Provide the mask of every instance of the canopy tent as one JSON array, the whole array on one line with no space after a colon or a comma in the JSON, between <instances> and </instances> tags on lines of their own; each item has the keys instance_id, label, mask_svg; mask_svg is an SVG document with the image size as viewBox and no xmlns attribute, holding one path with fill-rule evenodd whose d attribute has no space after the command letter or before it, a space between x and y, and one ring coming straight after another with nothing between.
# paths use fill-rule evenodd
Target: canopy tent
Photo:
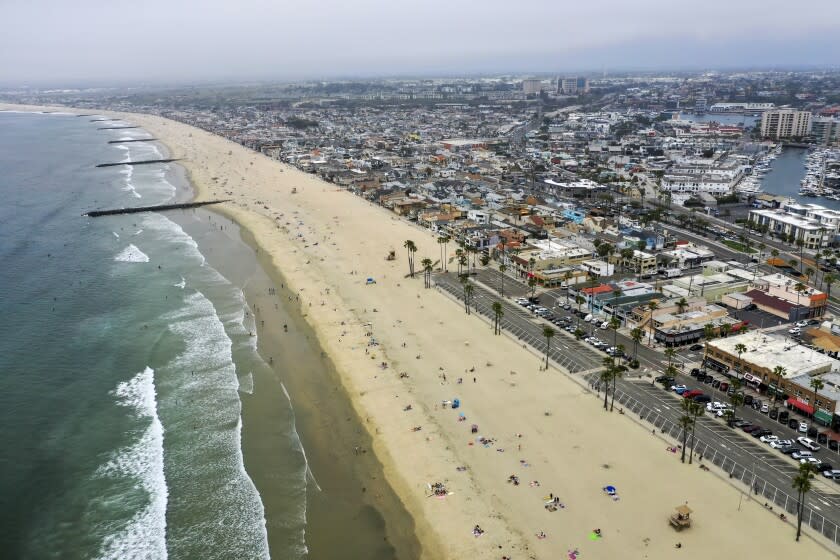
<instances>
[{"instance_id":1,"label":"canopy tent","mask_svg":"<svg viewBox=\"0 0 840 560\"><path fill-rule=\"evenodd\" d=\"M799 401L794 398L790 398L786 401L788 405L793 407L811 416L814 412L814 408L806 403Z\"/></svg>"}]
</instances>

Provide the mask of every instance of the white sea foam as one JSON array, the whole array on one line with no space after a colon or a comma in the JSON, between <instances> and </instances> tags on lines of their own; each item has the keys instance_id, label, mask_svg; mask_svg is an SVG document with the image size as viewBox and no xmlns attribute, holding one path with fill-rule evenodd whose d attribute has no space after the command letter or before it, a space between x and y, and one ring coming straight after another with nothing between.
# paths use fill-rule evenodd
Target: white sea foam
<instances>
[{"instance_id":1,"label":"white sea foam","mask_svg":"<svg viewBox=\"0 0 840 560\"><path fill-rule=\"evenodd\" d=\"M116 261L122 262L143 263L149 262L149 257L133 244L131 244L113 258Z\"/></svg>"},{"instance_id":2,"label":"white sea foam","mask_svg":"<svg viewBox=\"0 0 840 560\"><path fill-rule=\"evenodd\" d=\"M174 284L174 286L180 288L180 289L184 289L186 285L186 282L183 276L182 275L181 280L179 283Z\"/></svg>"},{"instance_id":3,"label":"white sea foam","mask_svg":"<svg viewBox=\"0 0 840 560\"><path fill-rule=\"evenodd\" d=\"M252 372L248 372L246 375L238 377L238 388L239 392L251 395L254 391L254 381Z\"/></svg>"},{"instance_id":4,"label":"white sea foam","mask_svg":"<svg viewBox=\"0 0 840 560\"><path fill-rule=\"evenodd\" d=\"M258 491L245 470L241 447L241 404L238 397L239 384L232 353L232 344L212 302L198 291L185 296L185 306L163 317L169 324L169 329L183 340L186 349L174 360L165 366L167 372L189 372L172 391L175 398L190 402L190 408L201 415L201 422L186 432L192 436L191 441L170 445L169 452L173 462L181 464L170 483L180 491L192 496L193 511L202 511L202 519L196 520L196 527L173 528L175 540L200 538L200 531L203 526L217 534L218 541L230 544L239 557L268 558L267 534L263 507ZM225 557L225 552L216 550L216 557Z\"/></svg>"},{"instance_id":5,"label":"white sea foam","mask_svg":"<svg viewBox=\"0 0 840 560\"><path fill-rule=\"evenodd\" d=\"M117 403L130 409L139 420L148 424L137 442L116 452L115 456L98 470L99 476L133 479L148 497L146 505L136 512L127 524L104 538L98 557L104 560L113 560L150 558L167 559L166 530L166 516L168 492L164 472L164 430L158 414L153 370L147 367L130 380L120 383L112 393L118 399Z\"/></svg>"},{"instance_id":6,"label":"white sea foam","mask_svg":"<svg viewBox=\"0 0 840 560\"><path fill-rule=\"evenodd\" d=\"M118 233L114 232L112 232L114 236L118 239L120 238L118 237L120 237Z\"/></svg>"}]
</instances>

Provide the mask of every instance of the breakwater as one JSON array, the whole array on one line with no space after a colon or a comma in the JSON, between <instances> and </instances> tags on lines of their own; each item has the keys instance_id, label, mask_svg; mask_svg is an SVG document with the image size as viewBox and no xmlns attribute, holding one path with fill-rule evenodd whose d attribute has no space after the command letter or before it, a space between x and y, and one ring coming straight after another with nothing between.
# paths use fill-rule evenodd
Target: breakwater
<instances>
[{"instance_id":1,"label":"breakwater","mask_svg":"<svg viewBox=\"0 0 840 560\"><path fill-rule=\"evenodd\" d=\"M155 138L147 138L143 139L139 139L117 140L113 140L107 142L110 144L116 144L136 142L144 142L157 141L157 139Z\"/></svg>"},{"instance_id":2,"label":"breakwater","mask_svg":"<svg viewBox=\"0 0 840 560\"><path fill-rule=\"evenodd\" d=\"M142 165L160 163L168 163L178 161L178 158L169 158L165 159L144 160L136 161L131 161L121 162L107 163L97 164L95 167L99 168L116 166L123 165Z\"/></svg>"},{"instance_id":3,"label":"breakwater","mask_svg":"<svg viewBox=\"0 0 840 560\"><path fill-rule=\"evenodd\" d=\"M171 210L188 209L227 202L229 199L217 200L161 205L101 210L96 210L85 213L84 216L95 217L110 215L128 214L146 212L157 212Z\"/></svg>"}]
</instances>

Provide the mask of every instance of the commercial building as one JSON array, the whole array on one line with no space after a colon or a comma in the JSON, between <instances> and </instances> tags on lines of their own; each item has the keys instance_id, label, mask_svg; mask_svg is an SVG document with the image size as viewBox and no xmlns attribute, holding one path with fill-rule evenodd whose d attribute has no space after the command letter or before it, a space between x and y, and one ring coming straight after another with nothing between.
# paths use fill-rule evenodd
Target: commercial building
<instances>
[{"instance_id":1,"label":"commercial building","mask_svg":"<svg viewBox=\"0 0 840 560\"><path fill-rule=\"evenodd\" d=\"M538 79L524 79L522 82L522 87L523 93L527 95L534 94L538 94L542 91L543 87L542 80Z\"/></svg>"},{"instance_id":2,"label":"commercial building","mask_svg":"<svg viewBox=\"0 0 840 560\"><path fill-rule=\"evenodd\" d=\"M826 293L806 285L798 280L777 273L757 278L753 283L753 288L745 293L759 309L777 316L786 320L795 321L822 317L827 309L828 299Z\"/></svg>"},{"instance_id":3,"label":"commercial building","mask_svg":"<svg viewBox=\"0 0 840 560\"><path fill-rule=\"evenodd\" d=\"M729 376L741 379L757 390L765 392L770 396L786 396L789 404L827 424L831 422L837 407L836 386L818 394L816 411L813 406L813 390L810 386L810 379L819 375L823 379L840 380L836 373L840 368L840 362L783 337L753 331L740 335L708 341L705 357L705 365ZM747 349L739 354L737 348L741 344Z\"/></svg>"},{"instance_id":4,"label":"commercial building","mask_svg":"<svg viewBox=\"0 0 840 560\"><path fill-rule=\"evenodd\" d=\"M767 138L779 139L796 138L801 138L806 136L810 133L812 113L808 111L800 111L792 109L778 109L776 110L765 111L762 115L761 126L761 136Z\"/></svg>"},{"instance_id":5,"label":"commercial building","mask_svg":"<svg viewBox=\"0 0 840 560\"><path fill-rule=\"evenodd\" d=\"M790 201L785 203L778 209L755 209L750 211L748 220L760 226L766 226L768 230L776 235L792 236L797 240L802 240L806 249L815 249L829 245L840 232L840 211L832 210L816 204L801 204Z\"/></svg>"},{"instance_id":6,"label":"commercial building","mask_svg":"<svg viewBox=\"0 0 840 560\"><path fill-rule=\"evenodd\" d=\"M773 103L725 103L714 103L709 109L709 113L756 113L771 110L775 107Z\"/></svg>"},{"instance_id":7,"label":"commercial building","mask_svg":"<svg viewBox=\"0 0 840 560\"><path fill-rule=\"evenodd\" d=\"M651 327L654 332L654 340L668 346L683 345L697 342L704 338L706 325L711 325L716 333L720 332L722 326L728 324L731 330L737 331L742 322L728 316L727 310L720 306L712 304L705 304L704 300L700 298L700 306L695 306L688 305L685 311L679 312L680 308L674 305L667 309L657 310L653 313ZM672 307L677 307L677 313L672 312Z\"/></svg>"},{"instance_id":8,"label":"commercial building","mask_svg":"<svg viewBox=\"0 0 840 560\"><path fill-rule=\"evenodd\" d=\"M590 91L588 78L576 76L574 77L566 77L558 79L558 87L557 89L558 93L568 95L575 95L589 92Z\"/></svg>"}]
</instances>

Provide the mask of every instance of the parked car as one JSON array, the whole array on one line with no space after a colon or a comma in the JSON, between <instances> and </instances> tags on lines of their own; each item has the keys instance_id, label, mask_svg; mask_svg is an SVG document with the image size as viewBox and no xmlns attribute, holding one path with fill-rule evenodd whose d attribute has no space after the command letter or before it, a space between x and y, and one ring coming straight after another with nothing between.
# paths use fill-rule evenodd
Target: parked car
<instances>
[{"instance_id":1,"label":"parked car","mask_svg":"<svg viewBox=\"0 0 840 560\"><path fill-rule=\"evenodd\" d=\"M813 457L804 457L799 459L800 464L808 464L812 466L815 470L818 469L819 465L822 464L820 460Z\"/></svg>"},{"instance_id":2,"label":"parked car","mask_svg":"<svg viewBox=\"0 0 840 560\"><path fill-rule=\"evenodd\" d=\"M675 392L680 395L684 392L688 390L686 386L684 385L676 385L671 387L671 389Z\"/></svg>"},{"instance_id":3,"label":"parked car","mask_svg":"<svg viewBox=\"0 0 840 560\"><path fill-rule=\"evenodd\" d=\"M798 437L797 439L798 443L812 451L816 451L820 449L820 446L813 440L809 438L805 437Z\"/></svg>"},{"instance_id":4,"label":"parked car","mask_svg":"<svg viewBox=\"0 0 840 560\"><path fill-rule=\"evenodd\" d=\"M822 472L822 475L826 478L836 480L840 480L840 470L836 470L832 469L834 470L827 470Z\"/></svg>"},{"instance_id":5,"label":"parked car","mask_svg":"<svg viewBox=\"0 0 840 560\"><path fill-rule=\"evenodd\" d=\"M767 434L765 434L760 436L760 441L766 443L771 444L771 446L774 441L775 442L779 441L779 438L771 433Z\"/></svg>"},{"instance_id":6,"label":"parked car","mask_svg":"<svg viewBox=\"0 0 840 560\"><path fill-rule=\"evenodd\" d=\"M793 447L793 441L788 439L782 440L777 439L777 440L769 442L770 447L776 449L787 447Z\"/></svg>"},{"instance_id":7,"label":"parked car","mask_svg":"<svg viewBox=\"0 0 840 560\"><path fill-rule=\"evenodd\" d=\"M822 462L817 468L817 471L821 473L827 471L834 470L834 466L829 463Z\"/></svg>"},{"instance_id":8,"label":"parked car","mask_svg":"<svg viewBox=\"0 0 840 560\"><path fill-rule=\"evenodd\" d=\"M693 377L697 377L701 374L701 370L698 368L692 368L690 372L690 375Z\"/></svg>"},{"instance_id":9,"label":"parked car","mask_svg":"<svg viewBox=\"0 0 840 560\"><path fill-rule=\"evenodd\" d=\"M798 429L799 433L807 433L808 429L808 424L805 422L799 422Z\"/></svg>"},{"instance_id":10,"label":"parked car","mask_svg":"<svg viewBox=\"0 0 840 560\"><path fill-rule=\"evenodd\" d=\"M790 418L787 423L788 427L789 427L794 430L798 430L799 424L800 424L799 420L798 420L794 418Z\"/></svg>"},{"instance_id":11,"label":"parked car","mask_svg":"<svg viewBox=\"0 0 840 560\"><path fill-rule=\"evenodd\" d=\"M751 429L755 428L755 425L751 424L752 423L745 421L741 421L743 422L739 425L736 424L736 426L746 432L750 431Z\"/></svg>"},{"instance_id":12,"label":"parked car","mask_svg":"<svg viewBox=\"0 0 840 560\"><path fill-rule=\"evenodd\" d=\"M795 327L790 329L787 332L793 336L797 336L801 335L801 330L799 327Z\"/></svg>"},{"instance_id":13,"label":"parked car","mask_svg":"<svg viewBox=\"0 0 840 560\"><path fill-rule=\"evenodd\" d=\"M780 447L776 449L783 454L790 455L799 451L801 449L793 445L787 445L789 446Z\"/></svg>"},{"instance_id":14,"label":"parked car","mask_svg":"<svg viewBox=\"0 0 840 560\"><path fill-rule=\"evenodd\" d=\"M768 429L764 428L760 428L760 429L752 431L751 435L756 438L762 438L767 436L772 435L772 431Z\"/></svg>"},{"instance_id":15,"label":"parked car","mask_svg":"<svg viewBox=\"0 0 840 560\"><path fill-rule=\"evenodd\" d=\"M694 397L693 398L694 401L702 404L707 403L711 401L711 397L707 395L703 394L701 394Z\"/></svg>"},{"instance_id":16,"label":"parked car","mask_svg":"<svg viewBox=\"0 0 840 560\"><path fill-rule=\"evenodd\" d=\"M750 406L753 404L753 400L754 400L752 395L745 394L743 400L743 401L746 406Z\"/></svg>"},{"instance_id":17,"label":"parked car","mask_svg":"<svg viewBox=\"0 0 840 560\"><path fill-rule=\"evenodd\" d=\"M806 320L802 320L795 323L795 328L800 328L808 326L809 322Z\"/></svg>"},{"instance_id":18,"label":"parked car","mask_svg":"<svg viewBox=\"0 0 840 560\"><path fill-rule=\"evenodd\" d=\"M694 351L699 351L704 349L704 346L701 344L694 344L689 347L689 350Z\"/></svg>"},{"instance_id":19,"label":"parked car","mask_svg":"<svg viewBox=\"0 0 840 560\"><path fill-rule=\"evenodd\" d=\"M702 391L696 389L692 389L692 390L685 391L680 395L684 398L688 399L692 399L703 394Z\"/></svg>"},{"instance_id":20,"label":"parked car","mask_svg":"<svg viewBox=\"0 0 840 560\"><path fill-rule=\"evenodd\" d=\"M778 410L776 409L772 409L774 410L770 410L768 414L770 419L776 420L778 417Z\"/></svg>"},{"instance_id":21,"label":"parked car","mask_svg":"<svg viewBox=\"0 0 840 560\"><path fill-rule=\"evenodd\" d=\"M813 457L813 453L808 450L801 450L801 449L792 453L791 456L795 459L799 460Z\"/></svg>"}]
</instances>

